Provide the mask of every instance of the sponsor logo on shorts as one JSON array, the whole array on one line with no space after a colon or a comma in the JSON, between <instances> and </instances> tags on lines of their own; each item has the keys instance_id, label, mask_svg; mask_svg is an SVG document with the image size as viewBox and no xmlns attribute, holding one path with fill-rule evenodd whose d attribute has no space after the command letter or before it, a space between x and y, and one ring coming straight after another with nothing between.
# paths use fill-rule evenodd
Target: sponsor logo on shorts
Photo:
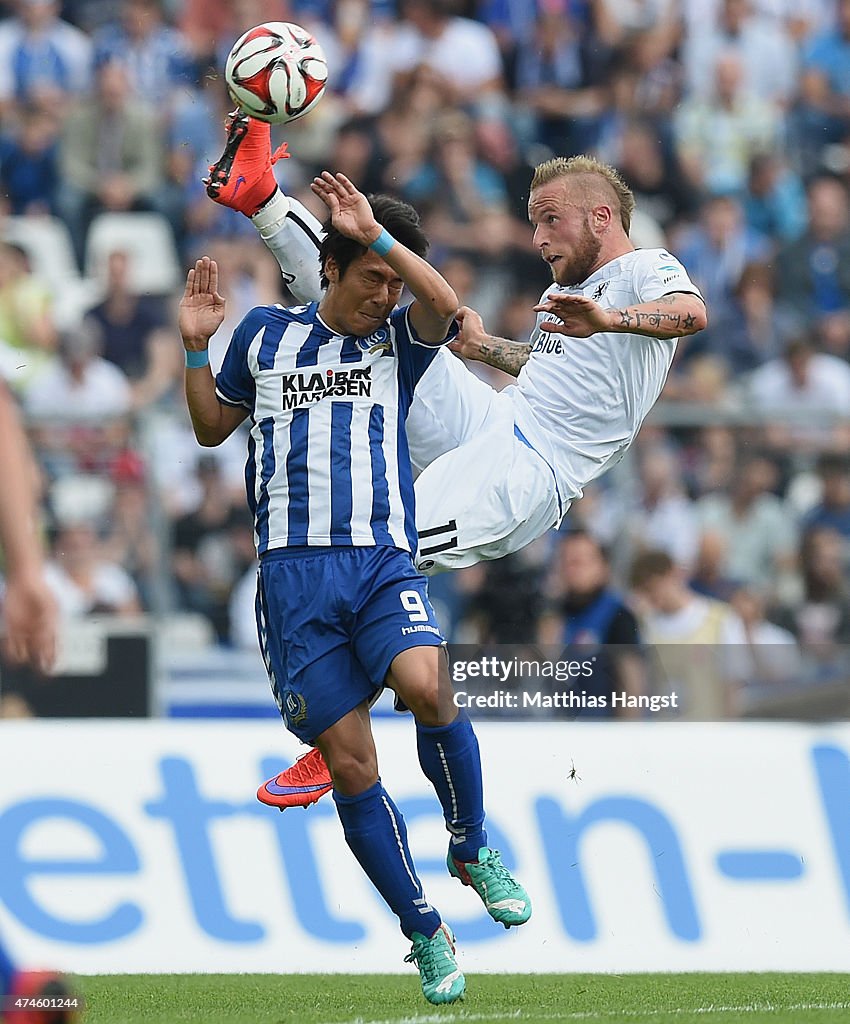
<instances>
[{"instance_id":1,"label":"sponsor logo on shorts","mask_svg":"<svg viewBox=\"0 0 850 1024\"><path fill-rule=\"evenodd\" d=\"M296 372L284 374L281 380L283 409L288 410L319 402L325 398L338 397L370 397L372 384L371 377L371 366L354 368L328 369L323 372Z\"/></svg>"}]
</instances>

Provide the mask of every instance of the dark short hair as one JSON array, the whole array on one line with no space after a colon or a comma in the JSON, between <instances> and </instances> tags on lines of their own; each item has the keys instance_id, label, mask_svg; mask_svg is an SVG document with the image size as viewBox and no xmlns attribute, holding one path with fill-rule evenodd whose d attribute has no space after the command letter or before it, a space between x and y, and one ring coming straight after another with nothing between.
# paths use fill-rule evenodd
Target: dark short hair
<instances>
[{"instance_id":1,"label":"dark short hair","mask_svg":"<svg viewBox=\"0 0 850 1024\"><path fill-rule=\"evenodd\" d=\"M383 194L367 196L376 221L396 239L417 255L424 258L429 250L429 243L421 227L419 215L412 206L396 198ZM325 274L325 267L328 257L333 256L342 278L351 263L367 251L366 247L342 234L328 221L325 226L325 236L320 247L321 285L327 288L328 280Z\"/></svg>"},{"instance_id":2,"label":"dark short hair","mask_svg":"<svg viewBox=\"0 0 850 1024\"><path fill-rule=\"evenodd\" d=\"M850 458L844 454L828 452L820 456L817 463L817 470L823 476L828 476L847 475L850 471Z\"/></svg>"},{"instance_id":3,"label":"dark short hair","mask_svg":"<svg viewBox=\"0 0 850 1024\"><path fill-rule=\"evenodd\" d=\"M571 541L576 540L584 540L592 544L606 564L610 564L610 555L608 549L589 530L579 527L572 529L566 530L561 541L562 546Z\"/></svg>"},{"instance_id":4,"label":"dark short hair","mask_svg":"<svg viewBox=\"0 0 850 1024\"><path fill-rule=\"evenodd\" d=\"M638 589L642 587L651 580L665 576L674 569L675 563L667 552L659 550L646 550L636 556L632 564L630 574L630 583L633 588Z\"/></svg>"}]
</instances>

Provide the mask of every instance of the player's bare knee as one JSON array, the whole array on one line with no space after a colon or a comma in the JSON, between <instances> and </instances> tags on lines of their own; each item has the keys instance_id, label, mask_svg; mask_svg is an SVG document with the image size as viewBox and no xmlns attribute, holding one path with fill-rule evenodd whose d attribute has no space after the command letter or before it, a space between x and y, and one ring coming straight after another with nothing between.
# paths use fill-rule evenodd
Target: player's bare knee
<instances>
[{"instance_id":1,"label":"player's bare knee","mask_svg":"<svg viewBox=\"0 0 850 1024\"><path fill-rule=\"evenodd\" d=\"M375 784L378 779L377 759L374 752L337 751L324 753L336 789L345 795L352 796L365 791Z\"/></svg>"}]
</instances>

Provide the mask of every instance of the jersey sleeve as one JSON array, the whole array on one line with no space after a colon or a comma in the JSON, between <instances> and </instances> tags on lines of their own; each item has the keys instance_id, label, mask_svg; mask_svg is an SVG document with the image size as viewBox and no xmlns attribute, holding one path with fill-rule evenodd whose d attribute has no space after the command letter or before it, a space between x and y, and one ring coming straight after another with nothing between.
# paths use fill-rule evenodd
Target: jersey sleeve
<instances>
[{"instance_id":1,"label":"jersey sleeve","mask_svg":"<svg viewBox=\"0 0 850 1024\"><path fill-rule=\"evenodd\" d=\"M235 329L223 360L221 368L215 380L216 396L221 403L230 406L245 407L253 411L256 395L255 381L248 361L249 349L256 336L262 332L265 324L262 306L250 311Z\"/></svg>"},{"instance_id":2,"label":"jersey sleeve","mask_svg":"<svg viewBox=\"0 0 850 1024\"><path fill-rule=\"evenodd\" d=\"M458 335L458 323L453 321L445 337L438 343L426 342L420 339L410 321L409 315L410 305L393 311L390 317L390 321L395 330L396 348L399 377L409 397L408 401L412 400L413 390L435 357L439 348L453 340Z\"/></svg>"},{"instance_id":3,"label":"jersey sleeve","mask_svg":"<svg viewBox=\"0 0 850 1024\"><path fill-rule=\"evenodd\" d=\"M649 302L671 293L682 292L693 294L701 298L701 294L689 277L683 265L667 251L662 249L640 250L639 257L635 264L634 277L634 289L639 303Z\"/></svg>"},{"instance_id":4,"label":"jersey sleeve","mask_svg":"<svg viewBox=\"0 0 850 1024\"><path fill-rule=\"evenodd\" d=\"M264 243L277 258L284 281L297 301L305 304L322 299L320 249L325 233L322 224L303 204L293 197L281 197L279 202L273 202L255 214L252 220Z\"/></svg>"}]
</instances>

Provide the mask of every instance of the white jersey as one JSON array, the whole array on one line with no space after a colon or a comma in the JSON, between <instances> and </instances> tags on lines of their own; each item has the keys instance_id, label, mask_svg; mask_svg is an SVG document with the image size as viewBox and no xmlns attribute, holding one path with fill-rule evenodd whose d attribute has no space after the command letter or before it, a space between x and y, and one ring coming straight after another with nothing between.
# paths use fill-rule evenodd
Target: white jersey
<instances>
[{"instance_id":1,"label":"white jersey","mask_svg":"<svg viewBox=\"0 0 850 1024\"><path fill-rule=\"evenodd\" d=\"M533 350L515 385L497 393L444 348L439 350L418 382L406 422L410 456L417 470L423 470L416 482L416 520L420 541L417 565L424 571L458 568L515 551L557 523L585 486L621 458L660 393L676 351L676 340L659 340L634 334L606 333L583 339L541 333L538 326L547 316L541 313L531 339ZM663 249L635 250L607 264L579 287L562 289L554 284L545 290L587 295L607 308L622 308L648 302L675 291L700 295L680 263ZM281 265L290 288L302 302L321 296L317 256L322 227L299 202L281 197L254 217L255 225Z\"/></svg>"},{"instance_id":2,"label":"white jersey","mask_svg":"<svg viewBox=\"0 0 850 1024\"><path fill-rule=\"evenodd\" d=\"M564 500L580 496L583 487L617 461L636 437L643 420L661 393L676 350L677 339L660 339L618 332L598 333L585 340L541 332L539 324L553 316L540 312L530 339L533 350L516 383L505 390L514 407L516 424L535 449L551 464ZM589 297L605 308L625 308L657 299L673 291L700 294L680 262L663 249L636 249L609 262L579 286L552 286L543 295L555 292Z\"/></svg>"}]
</instances>

